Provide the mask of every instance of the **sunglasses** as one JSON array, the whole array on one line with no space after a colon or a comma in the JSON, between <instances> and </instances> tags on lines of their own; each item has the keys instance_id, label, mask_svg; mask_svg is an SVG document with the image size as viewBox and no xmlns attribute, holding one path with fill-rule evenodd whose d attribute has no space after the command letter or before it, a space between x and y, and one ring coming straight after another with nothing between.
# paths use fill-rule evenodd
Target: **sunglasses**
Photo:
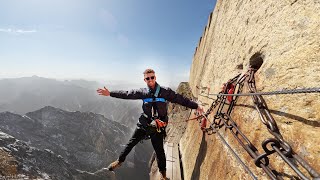
<instances>
[{"instance_id":1,"label":"sunglasses","mask_svg":"<svg viewBox=\"0 0 320 180\"><path fill-rule=\"evenodd\" d=\"M156 76L153 76L145 78L145 80L148 80L146 81L150 80L150 78L153 80L155 77Z\"/></svg>"}]
</instances>

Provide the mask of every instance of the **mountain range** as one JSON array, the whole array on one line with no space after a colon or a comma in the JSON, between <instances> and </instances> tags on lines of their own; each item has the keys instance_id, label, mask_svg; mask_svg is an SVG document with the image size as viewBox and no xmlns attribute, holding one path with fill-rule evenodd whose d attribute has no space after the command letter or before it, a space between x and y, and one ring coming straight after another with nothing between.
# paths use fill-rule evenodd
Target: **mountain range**
<instances>
[{"instance_id":1,"label":"mountain range","mask_svg":"<svg viewBox=\"0 0 320 180\"><path fill-rule=\"evenodd\" d=\"M96 93L96 89L103 86L94 81L78 80L69 80L61 81L53 79L44 78L36 76L17 78L5 79L0 79L0 112L8 111L17 114L23 115L28 112L35 111L46 106L52 106L68 111L92 112L103 115L107 118L121 123L133 129L141 112L141 101L133 100L124 100L113 98L100 96ZM115 89L119 86L111 86L110 89Z\"/></svg>"},{"instance_id":2,"label":"mountain range","mask_svg":"<svg viewBox=\"0 0 320 180\"><path fill-rule=\"evenodd\" d=\"M89 112L71 112L49 106L47 106L38 110L21 115L8 112L4 112L0 113L0 128L1 132L0 143L1 151L4 157L14 159L11 161L15 168L11 168L16 174L24 175L30 177L43 177L47 176L53 179L81 179L80 177L92 176L90 179L100 178L93 173L97 172L116 159L123 147L127 142L131 132L130 128L112 120L106 118L102 115ZM148 179L148 162L151 156L152 150L150 143L144 143L136 147L127 159L126 162L117 174L116 179L125 179L129 176L138 179ZM113 177L107 171L102 177ZM8 172L3 170L2 175Z\"/></svg>"}]
</instances>

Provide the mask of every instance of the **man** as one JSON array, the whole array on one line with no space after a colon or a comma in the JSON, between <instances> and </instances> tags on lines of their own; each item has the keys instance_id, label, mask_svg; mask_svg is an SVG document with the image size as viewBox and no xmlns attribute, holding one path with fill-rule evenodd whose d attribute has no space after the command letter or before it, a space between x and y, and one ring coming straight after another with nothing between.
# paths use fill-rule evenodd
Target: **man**
<instances>
[{"instance_id":1,"label":"man","mask_svg":"<svg viewBox=\"0 0 320 180\"><path fill-rule=\"evenodd\" d=\"M110 91L106 88L97 90L99 95L108 96L125 99L141 99L144 101L142 106L143 112L139 119L136 130L135 131L125 148L121 153L118 159L114 162L109 165L108 169L112 171L120 166L124 162L126 157L132 149L139 141L143 140L147 136L151 137L151 141L156 154L158 166L160 172L163 179L167 179L166 174L166 159L164 150L163 146L163 142L165 135L165 128L168 122L167 109L167 101L179 104L189 108L196 109L201 113L203 113L203 109L197 103L190 100L176 93L172 90L168 88L161 87L156 81L155 71L151 69L147 69L143 72L144 76L144 80L149 88L142 88L137 90L125 91Z\"/></svg>"}]
</instances>

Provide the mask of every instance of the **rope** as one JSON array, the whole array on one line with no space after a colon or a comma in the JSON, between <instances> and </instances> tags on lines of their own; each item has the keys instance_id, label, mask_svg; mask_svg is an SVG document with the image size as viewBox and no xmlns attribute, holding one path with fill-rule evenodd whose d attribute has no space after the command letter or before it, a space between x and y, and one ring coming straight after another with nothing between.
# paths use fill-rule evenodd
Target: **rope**
<instances>
[{"instance_id":1,"label":"rope","mask_svg":"<svg viewBox=\"0 0 320 180\"><path fill-rule=\"evenodd\" d=\"M308 93L320 93L320 88L300 88L302 89L285 90L278 91L264 92L252 93L234 94L207 94L209 95L220 96L218 95L225 96L245 96L262 95L270 95L287 94L291 94ZM209 98L208 96L204 96L200 94L198 95Z\"/></svg>"}]
</instances>

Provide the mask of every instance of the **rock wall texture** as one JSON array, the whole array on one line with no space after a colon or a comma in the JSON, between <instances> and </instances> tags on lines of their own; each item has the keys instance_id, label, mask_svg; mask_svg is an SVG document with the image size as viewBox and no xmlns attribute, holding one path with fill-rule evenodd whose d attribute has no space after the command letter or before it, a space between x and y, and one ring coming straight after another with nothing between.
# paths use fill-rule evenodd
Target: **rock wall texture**
<instances>
[{"instance_id":1,"label":"rock wall texture","mask_svg":"<svg viewBox=\"0 0 320 180\"><path fill-rule=\"evenodd\" d=\"M194 54L189 83L193 94L200 101L206 105L204 109L208 109L213 100L199 95L203 93L217 93L221 91L221 85L240 73L246 72L250 64L250 59L255 53L260 53L263 60L262 65L255 74L257 90L263 92L286 89L320 87L320 0L240 0L236 1L226 0L218 0L215 9L209 16L208 21ZM268 96L263 96L284 138L292 146L294 151L303 157L314 168L320 172L320 93L316 94L303 94ZM250 177L243 169L231 153L216 135L206 135L201 132L197 123L188 123L186 130L180 141L180 150L182 155L184 179L249 179ZM244 133L262 154L261 142L269 137L273 137L268 131L266 126L262 123L250 97L240 97L232 114L233 118ZM268 179L265 173L259 168L255 166L253 161L229 132L223 128L219 131L225 139L259 179ZM298 176L281 159L278 155L274 154L270 156L270 165L285 178L295 178ZM243 92L249 92L245 87Z\"/></svg>"}]
</instances>

